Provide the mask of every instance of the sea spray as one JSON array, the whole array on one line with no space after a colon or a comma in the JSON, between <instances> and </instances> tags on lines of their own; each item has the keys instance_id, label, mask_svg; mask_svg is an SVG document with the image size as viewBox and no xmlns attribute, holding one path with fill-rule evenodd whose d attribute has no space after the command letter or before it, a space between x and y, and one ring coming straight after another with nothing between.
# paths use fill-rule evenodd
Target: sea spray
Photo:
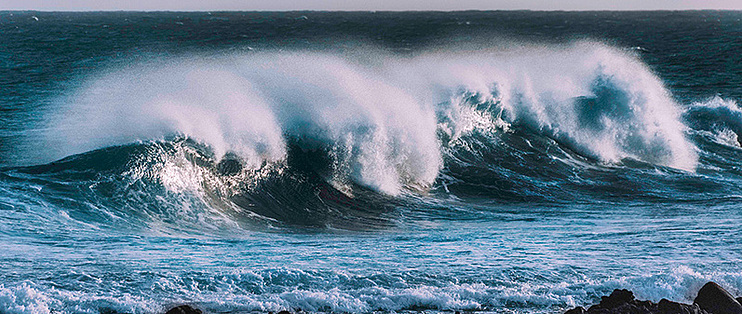
<instances>
[{"instance_id":1,"label":"sea spray","mask_svg":"<svg viewBox=\"0 0 742 314\"><path fill-rule=\"evenodd\" d=\"M494 99L498 106L488 107L510 124L532 129L559 142L580 153L608 163L615 163L627 158L693 171L697 161L694 145L684 137L687 128L681 121L679 108L661 82L645 65L634 56L602 44L590 42L578 42L564 47L539 46L514 48L510 50L461 56L441 54L422 57L412 62L414 69L422 73L420 77L431 78L425 87L428 94L447 94L430 92L443 90L449 93L462 90L472 92L487 101Z\"/></svg>"},{"instance_id":2,"label":"sea spray","mask_svg":"<svg viewBox=\"0 0 742 314\"><path fill-rule=\"evenodd\" d=\"M509 125L533 130L580 154L607 163L616 163L626 158L692 171L696 163L695 147L685 137L677 106L659 80L634 55L591 41L562 46L522 46L518 48L473 52L436 52L409 58L390 56L368 65L334 54L301 52L234 55L207 62L189 58L131 66L105 75L91 82L74 97L68 107L50 118L50 132L45 141L63 149L61 155L83 152L91 149L140 141L156 140L179 134L203 142L213 149L218 159L228 152L236 153L251 169L286 159L286 140L298 139L303 149L328 151L335 165L328 175L337 186L350 181L393 196L407 189L426 189L432 185L444 163L441 146L448 140L440 138L440 130L460 138L462 130L472 131L470 115L450 114L474 106L480 117L475 129L490 131ZM468 94L477 96L464 102L461 97Z\"/></svg>"}]
</instances>

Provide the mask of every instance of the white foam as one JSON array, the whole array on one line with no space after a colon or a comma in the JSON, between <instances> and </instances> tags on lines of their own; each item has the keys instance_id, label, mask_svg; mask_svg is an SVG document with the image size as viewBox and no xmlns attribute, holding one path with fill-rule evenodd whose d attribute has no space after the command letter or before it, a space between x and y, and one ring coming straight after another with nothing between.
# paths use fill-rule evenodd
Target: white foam
<instances>
[{"instance_id":1,"label":"white foam","mask_svg":"<svg viewBox=\"0 0 742 314\"><path fill-rule=\"evenodd\" d=\"M72 291L24 282L14 286L0 285L0 305L5 313L22 314L69 313L98 313L102 308L128 313L148 313L161 312L174 305L187 303L208 311L220 312L300 310L311 312L331 312L368 313L376 311L399 311L425 309L436 311L475 310L508 310L529 313L554 313L576 306L587 306L598 301L600 296L608 294L614 289L630 289L638 299L657 302L663 298L679 302L690 303L701 286L709 281L715 281L735 295L742 293L742 272L700 272L686 266L680 266L664 272L642 276L608 277L601 279L578 276L560 282L528 281L497 281L500 283L461 283L443 280L433 285L415 285L401 282L399 287L378 286L371 280L343 274L304 272L300 270L279 270L215 275L197 279L175 276L158 276L156 280L138 288L128 287L129 291L144 290L124 293L109 291L112 282L99 280L100 290ZM261 286L267 292L256 294L244 289L250 286ZM330 288L323 290L294 287L315 284ZM278 286L271 282L278 279Z\"/></svg>"},{"instance_id":2,"label":"white foam","mask_svg":"<svg viewBox=\"0 0 742 314\"><path fill-rule=\"evenodd\" d=\"M620 50L596 43L582 42L565 46L525 46L494 51L429 53L413 58L389 56L370 57L363 63L349 57L322 53L282 52L228 56L209 61L197 59L160 60L112 71L92 80L70 101L68 108L50 120L46 143L63 149L46 156L51 159L102 147L140 141L161 139L173 134L181 134L209 144L220 157L228 152L237 152L252 168L286 158L286 135L314 139L318 145L329 146L336 160L335 175L338 181L351 180L384 193L395 195L410 187L428 187L435 181L443 162L437 130L441 129L454 139L471 130L506 129L508 124L526 126L553 138L574 149L609 163L631 158L692 171L697 159L694 147L684 136L685 126L680 122L677 107L658 78L635 57ZM462 91L475 94L490 105L488 116L467 108L461 97ZM587 104L576 100L589 99Z\"/></svg>"},{"instance_id":3,"label":"white foam","mask_svg":"<svg viewBox=\"0 0 742 314\"><path fill-rule=\"evenodd\" d=\"M0 284L0 306L3 310L3 313L14 314L28 313L41 314L51 313L49 305L53 300L29 285L30 284L23 283L19 286L14 288L6 288Z\"/></svg>"},{"instance_id":4,"label":"white foam","mask_svg":"<svg viewBox=\"0 0 742 314\"><path fill-rule=\"evenodd\" d=\"M526 46L505 51L459 56L440 54L422 57L413 62L413 69L423 69L420 77L429 78L424 88L430 91L465 89L486 97L493 97L505 111L504 117L506 122L523 125L552 137L576 150L593 156L603 161L613 163L630 158L691 171L695 169L697 158L694 146L684 135L686 128L681 122L679 108L661 82L646 66L633 55L599 43L580 42L567 46Z\"/></svg>"}]
</instances>

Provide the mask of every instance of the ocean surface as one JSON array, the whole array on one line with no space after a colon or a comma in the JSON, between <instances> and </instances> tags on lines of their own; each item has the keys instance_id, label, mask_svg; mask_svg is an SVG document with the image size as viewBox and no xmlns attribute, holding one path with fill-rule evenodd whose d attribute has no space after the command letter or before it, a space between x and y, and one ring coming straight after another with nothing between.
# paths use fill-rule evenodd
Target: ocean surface
<instances>
[{"instance_id":1,"label":"ocean surface","mask_svg":"<svg viewBox=\"0 0 742 314\"><path fill-rule=\"evenodd\" d=\"M738 296L742 291L742 11L627 12L331 12L65 13L0 11L0 313L162 313L173 305L190 304L209 313L248 313L286 310L316 313L559 313L573 306L592 304L616 288L630 289L641 299L690 302L704 282L714 280Z\"/></svg>"}]
</instances>

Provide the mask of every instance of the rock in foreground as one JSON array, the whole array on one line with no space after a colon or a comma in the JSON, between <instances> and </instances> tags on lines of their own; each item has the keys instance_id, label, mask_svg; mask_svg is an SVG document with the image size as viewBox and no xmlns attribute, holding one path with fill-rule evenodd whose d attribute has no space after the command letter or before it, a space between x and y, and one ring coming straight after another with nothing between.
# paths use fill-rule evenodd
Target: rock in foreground
<instances>
[{"instance_id":1,"label":"rock in foreground","mask_svg":"<svg viewBox=\"0 0 742 314\"><path fill-rule=\"evenodd\" d=\"M658 302L636 300L632 292L624 289L621 290L617 289L612 292L610 296L603 296L599 304L591 306L586 310L580 306L567 311L565 314L682 314L742 314L742 306L738 300L742 298L735 299L725 290L715 283L709 282L700 290L693 304L684 304L663 299Z\"/></svg>"},{"instance_id":2,"label":"rock in foreground","mask_svg":"<svg viewBox=\"0 0 742 314\"><path fill-rule=\"evenodd\" d=\"M697 296L693 302L698 305L709 313L718 314L742 314L742 306L732 295L717 284L713 282L707 282L699 291Z\"/></svg>"},{"instance_id":3,"label":"rock in foreground","mask_svg":"<svg viewBox=\"0 0 742 314\"><path fill-rule=\"evenodd\" d=\"M176 307L175 307L166 312L165 314L204 314L201 310L191 307L193 306L187 305L181 305ZM291 312L287 311L284 310L277 313L278 314L291 314ZM273 312L268 312L269 314L273 314Z\"/></svg>"},{"instance_id":4,"label":"rock in foreground","mask_svg":"<svg viewBox=\"0 0 742 314\"><path fill-rule=\"evenodd\" d=\"M165 314L203 314L203 312L188 305L181 305L176 307L175 307L166 312Z\"/></svg>"}]
</instances>

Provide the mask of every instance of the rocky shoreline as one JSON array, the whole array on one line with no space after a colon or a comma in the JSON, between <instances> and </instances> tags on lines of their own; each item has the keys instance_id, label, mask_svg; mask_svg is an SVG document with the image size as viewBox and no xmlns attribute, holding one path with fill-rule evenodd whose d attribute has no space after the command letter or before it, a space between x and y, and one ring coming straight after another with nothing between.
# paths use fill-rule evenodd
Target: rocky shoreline
<instances>
[{"instance_id":1,"label":"rocky shoreline","mask_svg":"<svg viewBox=\"0 0 742 314\"><path fill-rule=\"evenodd\" d=\"M595 305L591 306L586 310L582 307L578 307L568 310L563 314L676 314L742 314L742 297L735 299L730 293L714 282L707 282L699 291L692 304L687 304L675 302L663 299L658 302L635 300L633 292L623 289L621 290L617 289L612 292L610 296L603 296L600 303Z\"/></svg>"},{"instance_id":2,"label":"rocky shoreline","mask_svg":"<svg viewBox=\"0 0 742 314\"><path fill-rule=\"evenodd\" d=\"M204 312L189 305L181 305L173 308L167 311L165 314L204 314ZM291 314L291 312L287 311L281 311L277 313L275 314ZM274 314L271 312L269 312L269 314Z\"/></svg>"},{"instance_id":3,"label":"rocky shoreline","mask_svg":"<svg viewBox=\"0 0 742 314\"><path fill-rule=\"evenodd\" d=\"M587 309L579 306L565 312L564 314L742 314L742 297L734 298L730 293L714 282L707 282L699 291L692 304L685 304L662 299L657 303L650 301L644 301L635 299L633 292L623 289L615 289L610 296L602 296L599 304L591 306ZM203 314L202 311L189 305L180 305L169 310L164 314ZM276 314L292 314L287 311L281 311Z\"/></svg>"},{"instance_id":4,"label":"rocky shoreline","mask_svg":"<svg viewBox=\"0 0 742 314\"><path fill-rule=\"evenodd\" d=\"M204 314L204 312L189 305L181 305L173 308L167 311L165 314ZM281 311L277 313L275 314L291 314L291 312L287 311ZM269 312L269 314L274 314L271 312Z\"/></svg>"}]
</instances>

